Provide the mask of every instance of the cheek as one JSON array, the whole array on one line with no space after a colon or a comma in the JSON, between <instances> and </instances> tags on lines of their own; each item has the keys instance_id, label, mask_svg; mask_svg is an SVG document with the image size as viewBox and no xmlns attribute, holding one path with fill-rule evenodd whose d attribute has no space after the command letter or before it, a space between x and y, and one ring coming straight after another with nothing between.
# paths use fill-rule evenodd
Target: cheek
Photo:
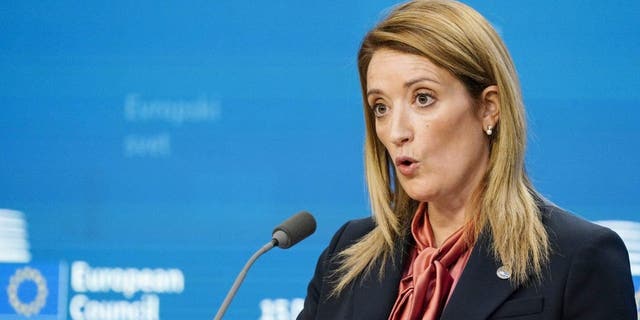
<instances>
[{"instance_id":1,"label":"cheek","mask_svg":"<svg viewBox=\"0 0 640 320\"><path fill-rule=\"evenodd\" d=\"M461 117L463 118L454 119L436 124L434 123L431 129L426 131L431 132L430 137L431 143L428 144L428 150L438 162L437 166L448 168L457 167L459 170L461 166L466 166L468 163L476 161L478 157L482 154L482 148L486 144L480 131L475 119L468 117Z\"/></svg>"},{"instance_id":2,"label":"cheek","mask_svg":"<svg viewBox=\"0 0 640 320\"><path fill-rule=\"evenodd\" d=\"M389 146L388 139L388 134L386 130L382 125L377 124L376 123L375 128L376 135L378 139L384 146L388 151Z\"/></svg>"},{"instance_id":3,"label":"cheek","mask_svg":"<svg viewBox=\"0 0 640 320\"><path fill-rule=\"evenodd\" d=\"M472 130L460 130L450 139L446 155L449 166L449 169L452 169L464 175L467 171L472 170L481 163L482 158L488 154L488 147L481 134Z\"/></svg>"}]
</instances>

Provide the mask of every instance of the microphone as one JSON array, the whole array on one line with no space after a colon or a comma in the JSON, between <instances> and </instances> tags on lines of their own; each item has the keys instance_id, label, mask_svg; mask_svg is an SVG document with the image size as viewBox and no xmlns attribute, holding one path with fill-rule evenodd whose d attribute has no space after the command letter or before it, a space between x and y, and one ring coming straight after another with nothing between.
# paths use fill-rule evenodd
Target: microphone
<instances>
[{"instance_id":1,"label":"microphone","mask_svg":"<svg viewBox=\"0 0 640 320\"><path fill-rule=\"evenodd\" d=\"M303 211L292 216L283 222L274 229L272 235L273 240L276 240L276 245L282 249L286 249L296 244L315 232L316 228L316 222L313 216L309 212Z\"/></svg>"},{"instance_id":2,"label":"microphone","mask_svg":"<svg viewBox=\"0 0 640 320\"><path fill-rule=\"evenodd\" d=\"M252 255L236 278L232 286L215 316L213 320L220 320L223 316L244 279L249 269L260 256L271 249L275 246L286 249L294 245L314 233L316 229L316 222L313 216L305 210L290 217L275 228L272 233L272 239L266 244Z\"/></svg>"}]
</instances>

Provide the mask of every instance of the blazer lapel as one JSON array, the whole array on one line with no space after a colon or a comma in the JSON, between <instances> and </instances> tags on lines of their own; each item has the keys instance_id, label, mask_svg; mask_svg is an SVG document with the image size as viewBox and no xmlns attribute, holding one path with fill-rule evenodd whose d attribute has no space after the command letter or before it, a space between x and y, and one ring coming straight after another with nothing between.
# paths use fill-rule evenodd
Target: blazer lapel
<instances>
[{"instance_id":1,"label":"blazer lapel","mask_svg":"<svg viewBox=\"0 0 640 320\"><path fill-rule=\"evenodd\" d=\"M399 284L402 273L403 255L403 249L400 248L396 250L395 258L377 262L373 269L365 278L359 279L354 283L353 296L354 306L352 319L361 319L372 320L376 319L387 320L389 315L397 297L399 288ZM378 271L381 264L384 264L385 268L384 276L381 280L378 275Z\"/></svg>"},{"instance_id":2,"label":"blazer lapel","mask_svg":"<svg viewBox=\"0 0 640 320\"><path fill-rule=\"evenodd\" d=\"M482 319L487 319L490 314L504 301L508 298L515 289L510 284L509 280L504 280L499 278L496 273L497 270L500 266L495 260L490 250L492 237L483 232L474 247L467 264L456 286L452 295L441 316L440 320L454 320L463 319L467 320Z\"/></svg>"}]
</instances>

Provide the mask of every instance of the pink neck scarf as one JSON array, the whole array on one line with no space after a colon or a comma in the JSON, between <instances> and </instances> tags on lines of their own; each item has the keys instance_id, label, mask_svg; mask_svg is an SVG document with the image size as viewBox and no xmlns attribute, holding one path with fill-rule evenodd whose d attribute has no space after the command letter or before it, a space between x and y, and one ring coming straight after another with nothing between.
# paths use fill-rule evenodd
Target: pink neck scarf
<instances>
[{"instance_id":1,"label":"pink neck scarf","mask_svg":"<svg viewBox=\"0 0 640 320\"><path fill-rule=\"evenodd\" d=\"M399 294L388 320L407 320L412 319L433 320L438 319L447 301L455 281L461 274L456 274L454 279L449 269L460 260L465 264L468 257L468 246L464 239L464 228L460 228L447 239L439 248L435 248L435 240L429 220L426 203L421 203L412 221L411 231L416 243L415 247L411 249L410 256L401 280Z\"/></svg>"}]
</instances>

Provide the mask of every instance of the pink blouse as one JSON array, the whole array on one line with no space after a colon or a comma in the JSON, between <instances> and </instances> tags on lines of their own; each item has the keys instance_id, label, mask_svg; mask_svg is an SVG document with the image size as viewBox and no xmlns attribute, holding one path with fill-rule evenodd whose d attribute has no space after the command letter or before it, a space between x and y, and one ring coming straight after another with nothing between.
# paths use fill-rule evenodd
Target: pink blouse
<instances>
[{"instance_id":1,"label":"pink blouse","mask_svg":"<svg viewBox=\"0 0 640 320\"><path fill-rule=\"evenodd\" d=\"M464 226L452 234L439 248L435 248L435 241L429 220L426 203L421 203L412 221L411 231L416 243L409 252L409 259L405 265L402 278L399 285L399 293L389 318L391 320L411 320L415 319L430 320L437 319L448 301L466 265L471 252L464 238Z\"/></svg>"}]
</instances>

